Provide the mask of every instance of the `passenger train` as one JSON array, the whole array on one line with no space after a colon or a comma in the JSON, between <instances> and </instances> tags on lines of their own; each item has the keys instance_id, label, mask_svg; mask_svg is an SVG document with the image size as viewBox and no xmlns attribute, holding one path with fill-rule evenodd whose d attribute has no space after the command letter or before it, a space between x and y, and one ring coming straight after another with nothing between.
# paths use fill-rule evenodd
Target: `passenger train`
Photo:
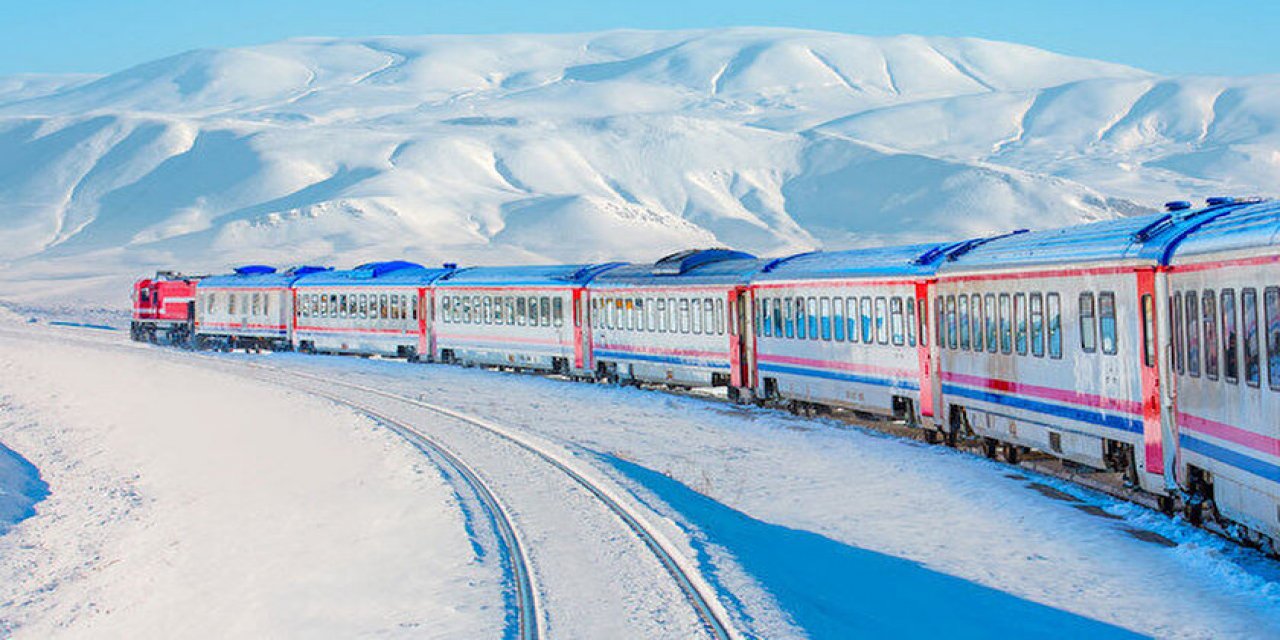
<instances>
[{"instance_id":1,"label":"passenger train","mask_svg":"<svg viewBox=\"0 0 1280 640\"><path fill-rule=\"evenodd\" d=\"M557 373L579 379L683 387L725 387L731 399L812 412L838 408L896 418L921 430L930 441L979 442L989 455L1014 460L1032 449L1080 467L1122 473L1129 485L1158 497L1164 507L1227 523L1247 541L1280 551L1280 392L1280 202L1212 197L1203 208L1172 201L1165 212L1044 231L1024 231L956 242L803 254L767 260L729 249L690 250L651 263L429 268L403 261L371 263L353 269L242 267L227 275L199 278L163 273L134 285L132 338L210 348L288 349L306 352L369 355Z\"/></svg>"}]
</instances>

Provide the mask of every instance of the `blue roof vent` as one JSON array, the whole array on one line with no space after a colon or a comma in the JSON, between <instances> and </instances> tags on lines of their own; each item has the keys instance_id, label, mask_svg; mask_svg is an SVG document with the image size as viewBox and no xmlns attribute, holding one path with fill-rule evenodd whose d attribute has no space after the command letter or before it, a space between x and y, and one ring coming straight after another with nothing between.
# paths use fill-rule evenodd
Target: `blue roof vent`
<instances>
[{"instance_id":1,"label":"blue roof vent","mask_svg":"<svg viewBox=\"0 0 1280 640\"><path fill-rule=\"evenodd\" d=\"M723 261L739 259L757 259L754 255L725 248L714 248L710 249L694 249L682 251L666 256L654 263L651 273L655 275L680 275L700 266Z\"/></svg>"},{"instance_id":2,"label":"blue roof vent","mask_svg":"<svg viewBox=\"0 0 1280 640\"><path fill-rule=\"evenodd\" d=\"M309 266L304 266L296 266L288 272L294 276L302 276L310 274L323 272L332 271L333 267Z\"/></svg>"},{"instance_id":3,"label":"blue roof vent","mask_svg":"<svg viewBox=\"0 0 1280 640\"><path fill-rule=\"evenodd\" d=\"M454 270L458 269L458 263L454 262L446 262L441 266L445 269L450 270Z\"/></svg>"},{"instance_id":4,"label":"blue roof vent","mask_svg":"<svg viewBox=\"0 0 1280 640\"><path fill-rule=\"evenodd\" d=\"M424 269L421 265L416 263L405 261L388 261L384 262L367 263L359 266L352 270L352 277L358 279L370 279L377 278L389 273L405 269Z\"/></svg>"},{"instance_id":5,"label":"blue roof vent","mask_svg":"<svg viewBox=\"0 0 1280 640\"><path fill-rule=\"evenodd\" d=\"M1235 202L1235 198L1227 196L1219 196L1215 197L1210 197L1206 199L1207 206L1213 207L1232 204Z\"/></svg>"},{"instance_id":6,"label":"blue roof vent","mask_svg":"<svg viewBox=\"0 0 1280 640\"><path fill-rule=\"evenodd\" d=\"M238 275L260 275L273 274L277 272L277 268L265 265L245 265L234 269L234 272Z\"/></svg>"},{"instance_id":7,"label":"blue roof vent","mask_svg":"<svg viewBox=\"0 0 1280 640\"><path fill-rule=\"evenodd\" d=\"M1166 202L1164 206L1167 212L1173 212L1186 210L1192 208L1192 203L1188 201L1183 201L1174 201Z\"/></svg>"},{"instance_id":8,"label":"blue roof vent","mask_svg":"<svg viewBox=\"0 0 1280 640\"><path fill-rule=\"evenodd\" d=\"M810 251L782 257L776 258L769 262L761 269L762 273L771 273L784 264L801 257L815 255L821 252L819 251Z\"/></svg>"}]
</instances>

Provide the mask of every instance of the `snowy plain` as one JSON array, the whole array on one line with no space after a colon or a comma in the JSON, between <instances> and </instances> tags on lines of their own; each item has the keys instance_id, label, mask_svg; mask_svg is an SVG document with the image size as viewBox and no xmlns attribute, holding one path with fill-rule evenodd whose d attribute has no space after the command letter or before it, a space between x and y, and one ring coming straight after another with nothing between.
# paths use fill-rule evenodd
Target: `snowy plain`
<instances>
[{"instance_id":1,"label":"snowy plain","mask_svg":"<svg viewBox=\"0 0 1280 640\"><path fill-rule=\"evenodd\" d=\"M30 638L119 637L501 637L501 573L493 562L476 557L452 491L432 464L411 447L363 418L315 399L140 353L101 353L41 337L34 341L0 336L0 441L34 463L49 491L34 513L0 538L0 637Z\"/></svg>"},{"instance_id":2,"label":"snowy plain","mask_svg":"<svg viewBox=\"0 0 1280 640\"><path fill-rule=\"evenodd\" d=\"M501 263L652 259L689 246L723 245L764 254L976 236L1027 227L1051 227L1157 209L1167 200L1218 195L1271 195L1280 173L1280 77L1166 77L1108 62L1069 57L1012 43L917 36L876 37L782 29L740 28L691 31L617 31L588 34L309 38L242 48L191 51L100 77L0 77L0 266L0 296L12 302L114 306L126 281L157 268L219 273L236 264L308 262L339 266L403 257L420 262Z\"/></svg>"},{"instance_id":3,"label":"snowy plain","mask_svg":"<svg viewBox=\"0 0 1280 640\"><path fill-rule=\"evenodd\" d=\"M213 363L149 347L118 354L62 341L72 337L120 345L119 333L27 325L35 340L0 339L0 439L35 463L51 490L36 512L0 539L0 573L31 576L0 596L0 618L31 638L88 631L168 630L155 622L212 624L258 599L241 620L247 632L310 629L332 636L365 632L419 637L499 637L494 568L468 559L466 535L447 493L425 459L360 419L282 390L237 378L234 367L246 361L370 385L463 410L559 443L630 489L635 499L668 519L747 631L759 637L843 638L850 634L967 637L1265 637L1280 634L1280 566L1157 514L980 458L833 423L697 398L452 367L335 357L230 354ZM141 380L180 399L182 422L155 416L127 390ZM451 623L437 633L399 623L425 620ZM1143 540L1133 532L1159 533L1172 547ZM1075 497L1064 501L1046 486Z\"/></svg>"}]
</instances>

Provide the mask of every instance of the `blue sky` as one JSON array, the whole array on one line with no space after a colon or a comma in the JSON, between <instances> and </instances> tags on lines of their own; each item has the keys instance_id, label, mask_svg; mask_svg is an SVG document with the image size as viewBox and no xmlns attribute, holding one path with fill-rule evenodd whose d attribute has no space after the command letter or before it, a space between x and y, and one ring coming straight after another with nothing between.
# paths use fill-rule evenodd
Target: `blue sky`
<instances>
[{"instance_id":1,"label":"blue sky","mask_svg":"<svg viewBox=\"0 0 1280 640\"><path fill-rule=\"evenodd\" d=\"M625 28L661 29L751 25L786 26L875 35L912 34L970 36L1018 42L1063 53L1116 61L1163 73L1255 74L1280 72L1280 3L1269 0L1024 0L1018 1L982 0L645 0L638 2L547 0L496 2L481 0L47 0L0 0L0 74L27 72L109 72L193 48L238 46L308 35L341 36L444 33L567 32Z\"/></svg>"}]
</instances>

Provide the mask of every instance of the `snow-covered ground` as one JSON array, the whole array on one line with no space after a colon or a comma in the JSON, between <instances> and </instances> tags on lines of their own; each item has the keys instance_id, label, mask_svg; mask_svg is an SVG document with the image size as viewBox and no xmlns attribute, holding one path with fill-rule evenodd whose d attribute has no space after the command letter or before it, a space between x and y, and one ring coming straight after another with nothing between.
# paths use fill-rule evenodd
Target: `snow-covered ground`
<instances>
[{"instance_id":1,"label":"snow-covered ground","mask_svg":"<svg viewBox=\"0 0 1280 640\"><path fill-rule=\"evenodd\" d=\"M1272 195L1280 172L1280 77L1163 77L1125 66L980 39L911 36L875 37L785 29L741 28L685 31L300 39L245 48L191 51L97 78L24 76L0 79L0 295L14 301L117 306L126 281L155 268L207 273L250 262L349 264L402 257L422 262L500 263L653 259L674 249L719 244L766 254L960 237L1068 224L1158 208L1167 200L1215 195Z\"/></svg>"},{"instance_id":2,"label":"snow-covered ground","mask_svg":"<svg viewBox=\"0 0 1280 640\"><path fill-rule=\"evenodd\" d=\"M739 621L761 637L877 635L971 637L1273 637L1280 633L1280 565L1149 511L972 456L826 422L695 398L442 366L289 354L220 356L221 364L143 347L125 355L56 342L62 335L120 344L124 336L78 329L37 328L41 343L0 338L0 390L6 404L0 440L36 463L52 491L31 517L0 539L0 616L39 636L66 623L74 631L175 628L174 607L206 625L248 606L247 631L403 631L401 620L449 620L475 637L495 637L496 620L479 606L496 577L467 558L465 535L440 480L423 459L361 420L288 391L236 379L237 364L246 361L373 385L466 411L565 446L633 491L635 499L669 518ZM182 421L149 417L150 404L128 396L137 381L173 395ZM356 523L380 522L380 539L415 531L402 545L365 548ZM307 586L281 578L283 567L257 574L259 564L304 559ZM344 605L301 609L300 602L323 602L341 590ZM384 561L393 548L401 571L417 567L408 583ZM287 546L269 530L298 523ZM320 566L310 551L331 549ZM39 578L12 581L28 571ZM341 586L321 579L341 575Z\"/></svg>"},{"instance_id":3,"label":"snow-covered ground","mask_svg":"<svg viewBox=\"0 0 1280 640\"><path fill-rule=\"evenodd\" d=\"M49 492L31 516L0 537L0 637L42 638L59 637L500 637L503 627L502 576L496 562L476 557L452 489L422 454L367 420L320 400L190 365L159 359L146 352L102 352L44 339L34 341L0 336L0 442L32 461ZM0 447L0 488L6 488L4 452Z\"/></svg>"}]
</instances>

